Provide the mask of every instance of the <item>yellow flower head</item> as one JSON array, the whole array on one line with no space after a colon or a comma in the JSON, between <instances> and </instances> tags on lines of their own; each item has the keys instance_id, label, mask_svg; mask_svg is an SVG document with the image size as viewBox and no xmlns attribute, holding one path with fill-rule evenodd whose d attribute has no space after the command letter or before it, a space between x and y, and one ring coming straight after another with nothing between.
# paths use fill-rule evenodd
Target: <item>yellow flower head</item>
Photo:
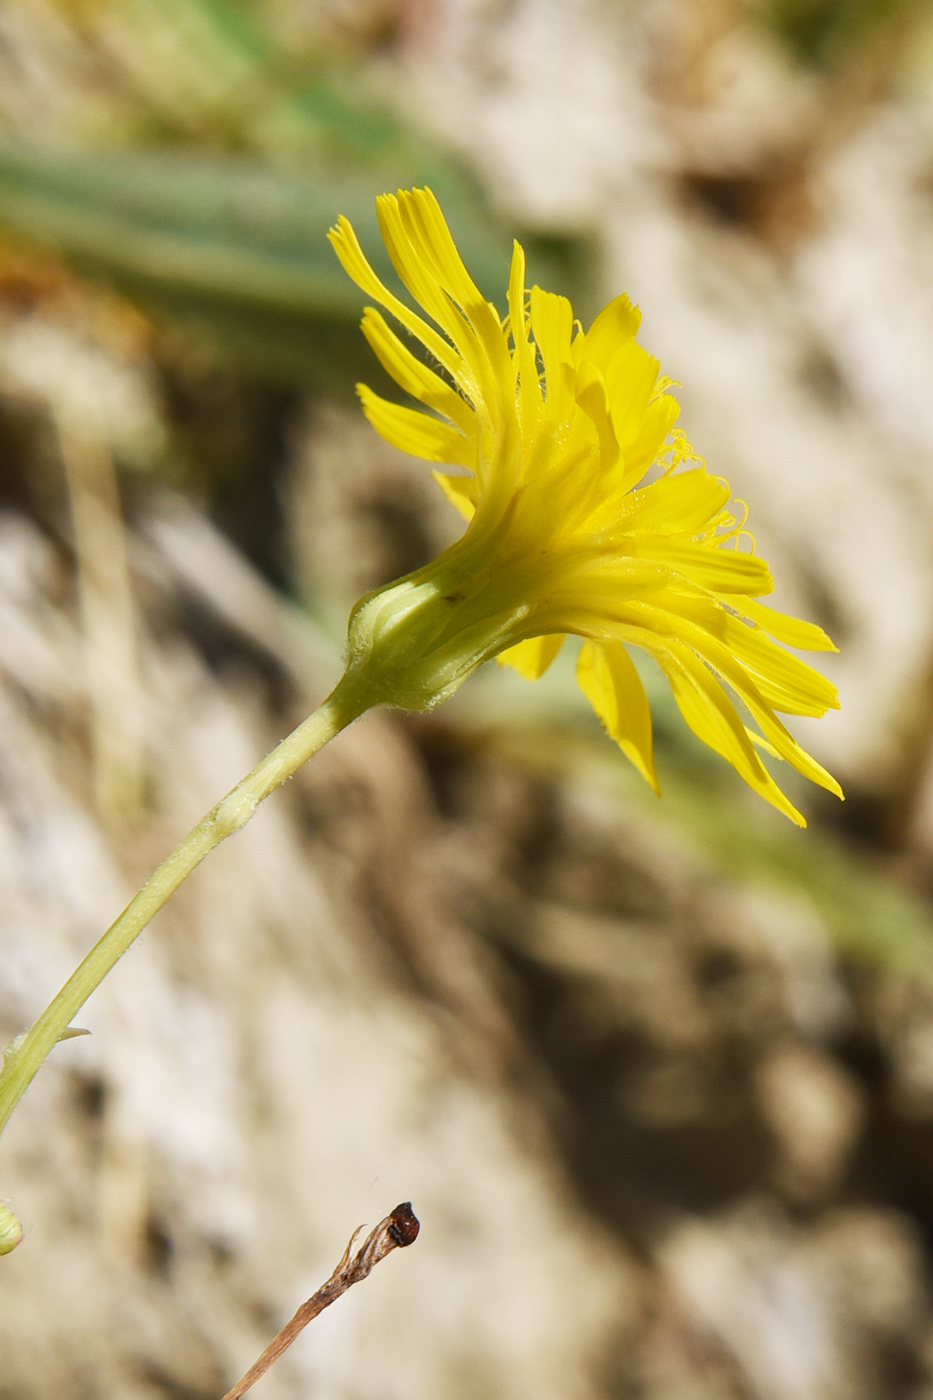
<instances>
[{"instance_id":1,"label":"yellow flower head","mask_svg":"<svg viewBox=\"0 0 933 1400\"><path fill-rule=\"evenodd\" d=\"M329 235L346 272L409 333L403 340L373 306L364 312L363 331L386 371L428 411L396 405L359 386L364 411L383 438L405 451L460 471L435 472L436 480L470 523L460 540L425 568L360 601L350 622L350 669L380 675L380 699L410 708L425 708L448 696L480 663L496 655L532 680L544 673L568 633L583 637L577 679L609 733L656 790L648 698L626 647L640 646L661 665L687 724L759 793L799 824L804 820L770 776L757 750L785 759L803 775L842 796L837 782L796 743L774 712L816 716L839 704L832 684L777 643L814 650L836 649L821 628L769 609L756 599L772 590L772 576L730 504L730 486L707 472L675 423L680 409L656 361L636 341L640 313L624 295L611 302L584 333L565 298L525 285L524 250L515 243L505 319L479 293L461 260L437 202L427 189L377 199L381 230L394 267L433 325L396 298L373 273L346 218ZM747 727L735 702L740 701L759 729Z\"/></svg>"}]
</instances>

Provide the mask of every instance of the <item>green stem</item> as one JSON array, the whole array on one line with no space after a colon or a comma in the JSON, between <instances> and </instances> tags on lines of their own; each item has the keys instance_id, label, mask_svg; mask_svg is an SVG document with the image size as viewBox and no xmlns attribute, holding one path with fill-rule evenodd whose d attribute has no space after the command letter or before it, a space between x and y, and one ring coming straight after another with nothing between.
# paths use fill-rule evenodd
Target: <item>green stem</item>
<instances>
[{"instance_id":1,"label":"green stem","mask_svg":"<svg viewBox=\"0 0 933 1400\"><path fill-rule=\"evenodd\" d=\"M157 912L211 850L247 823L259 804L327 742L373 704L374 695L346 674L328 698L269 754L198 823L156 871L99 940L26 1035L8 1049L0 1076L0 1134L29 1084L82 1005Z\"/></svg>"}]
</instances>

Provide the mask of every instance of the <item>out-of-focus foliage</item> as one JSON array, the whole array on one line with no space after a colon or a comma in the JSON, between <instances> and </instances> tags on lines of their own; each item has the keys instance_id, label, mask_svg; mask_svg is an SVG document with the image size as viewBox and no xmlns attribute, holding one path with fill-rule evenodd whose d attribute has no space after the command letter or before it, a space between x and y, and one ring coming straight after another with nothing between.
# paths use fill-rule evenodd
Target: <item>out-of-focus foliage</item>
<instances>
[{"instance_id":1,"label":"out-of-focus foliage","mask_svg":"<svg viewBox=\"0 0 933 1400\"><path fill-rule=\"evenodd\" d=\"M443 200L479 283L491 287L504 282L507 243L494 224L475 183L460 164L398 122L365 89L365 79L350 59L327 68L321 55L292 54L260 9L226 0L103 0L59 8L78 57L97 66L64 131L36 134L8 100L0 156L0 226L67 256L85 270L106 276L148 305L173 312L209 331L216 347L255 374L347 392L363 347L342 329L359 318L363 299L338 267L325 236L340 212L357 222L384 275L393 275L380 247L373 206L374 194L397 186L429 183Z\"/></svg>"},{"instance_id":2,"label":"out-of-focus foliage","mask_svg":"<svg viewBox=\"0 0 933 1400\"><path fill-rule=\"evenodd\" d=\"M493 751L533 772L556 780L583 773L641 811L648 822L664 822L689 834L723 875L806 902L826 925L839 949L862 962L890 967L924 983L933 983L933 920L924 902L892 882L817 823L803 841L773 818L773 813L734 790L728 775L696 739L683 735L669 691L652 662L639 665L654 715L663 793L661 803L635 783L625 764L607 762L605 743L575 685L572 657L560 657L537 686L521 693L495 670L483 673L473 693L460 697L458 714L468 733L485 738Z\"/></svg>"},{"instance_id":3,"label":"out-of-focus foliage","mask_svg":"<svg viewBox=\"0 0 933 1400\"><path fill-rule=\"evenodd\" d=\"M355 330L363 299L336 262L325 236L339 212L353 211L370 248L381 246L374 214L373 193L395 183L402 170L394 163L374 172L322 170L312 174L266 166L249 157L170 149L61 151L16 144L0 147L0 221L7 229L66 254L85 270L105 275L150 306L174 312L211 332L214 343L252 372L345 393L353 386L353 367L363 362L364 347ZM436 158L414 166L420 177L447 191L478 276L488 284L503 281L507 264L500 244L468 183ZM383 257L380 271L391 278L391 267Z\"/></svg>"},{"instance_id":4,"label":"out-of-focus foliage","mask_svg":"<svg viewBox=\"0 0 933 1400\"><path fill-rule=\"evenodd\" d=\"M832 68L844 63L853 46L870 40L879 27L908 23L922 9L922 0L752 0L767 22L788 45L800 61L818 68Z\"/></svg>"}]
</instances>

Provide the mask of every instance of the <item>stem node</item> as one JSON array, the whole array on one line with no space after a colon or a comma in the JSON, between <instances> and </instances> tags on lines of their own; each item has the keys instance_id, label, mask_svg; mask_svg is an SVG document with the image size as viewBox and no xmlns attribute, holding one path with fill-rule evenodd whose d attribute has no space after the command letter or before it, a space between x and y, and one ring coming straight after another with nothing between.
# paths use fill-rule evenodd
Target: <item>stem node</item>
<instances>
[{"instance_id":1,"label":"stem node","mask_svg":"<svg viewBox=\"0 0 933 1400\"><path fill-rule=\"evenodd\" d=\"M221 840L241 829L250 819L255 811L260 799L250 792L241 790L242 785L238 785L231 793L220 802L215 810L213 822Z\"/></svg>"}]
</instances>

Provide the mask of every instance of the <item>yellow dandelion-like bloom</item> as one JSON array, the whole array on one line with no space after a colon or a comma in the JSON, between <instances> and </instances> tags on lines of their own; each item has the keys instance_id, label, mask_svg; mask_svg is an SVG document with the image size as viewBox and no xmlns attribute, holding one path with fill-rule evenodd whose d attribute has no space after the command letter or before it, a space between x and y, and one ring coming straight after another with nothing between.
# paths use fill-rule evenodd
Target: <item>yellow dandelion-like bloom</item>
<instances>
[{"instance_id":1,"label":"yellow dandelion-like bloom","mask_svg":"<svg viewBox=\"0 0 933 1400\"><path fill-rule=\"evenodd\" d=\"M403 339L373 306L364 313L363 332L388 374L428 411L395 405L360 385L363 410L382 437L408 453L460 470L433 473L446 494L469 522L464 535L430 565L360 601L350 621L349 673L380 675L378 699L409 708L427 708L449 695L476 666L496 655L531 680L544 673L568 633L583 637L576 677L605 727L647 781L658 791L648 699L627 648L640 647L660 664L689 728L732 764L749 785L798 824L805 822L763 764L759 750L785 760L809 779L842 796L838 783L796 743L774 712L818 716L839 703L833 684L779 644L811 650L836 650L821 628L767 608L757 599L773 590L771 575L731 504L728 483L708 473L675 423L680 409L656 360L635 341L641 315L625 295L612 300L584 333L565 298L526 286L524 251L515 243L505 319L480 294L464 267L436 199L427 189L377 199L380 227L394 267L433 325L394 296L374 274L347 219L341 218L329 236L346 271L408 334ZM747 726L737 701L758 728Z\"/></svg>"}]
</instances>

